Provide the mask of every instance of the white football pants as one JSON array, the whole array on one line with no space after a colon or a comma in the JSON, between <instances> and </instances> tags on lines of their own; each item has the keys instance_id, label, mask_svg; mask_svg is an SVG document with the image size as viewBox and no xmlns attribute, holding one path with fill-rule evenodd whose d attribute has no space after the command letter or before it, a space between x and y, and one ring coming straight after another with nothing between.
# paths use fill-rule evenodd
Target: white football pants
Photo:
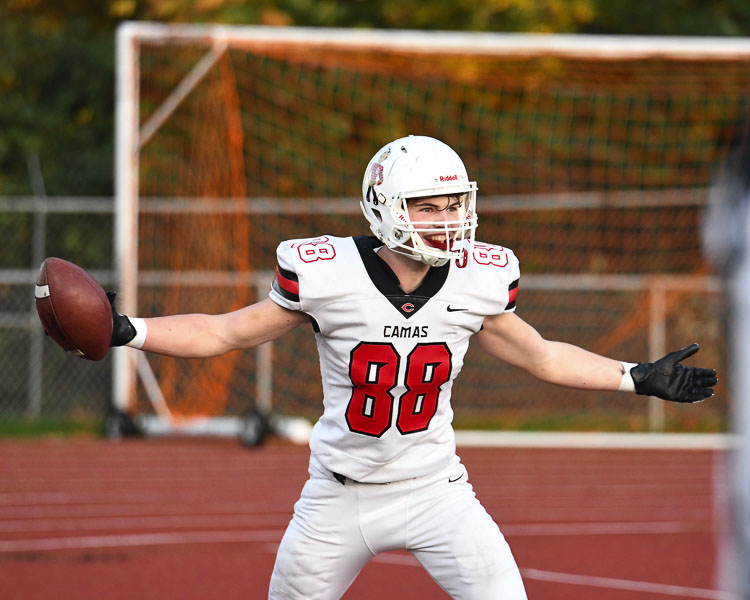
<instances>
[{"instance_id":1,"label":"white football pants","mask_svg":"<svg viewBox=\"0 0 750 600\"><path fill-rule=\"evenodd\" d=\"M526 595L519 571L508 545L499 529L476 498L464 467L456 458L456 465L437 474L388 484L363 484L346 479L343 485L312 456L310 464L310 476L295 507L294 514L279 547L269 590L269 600L336 600L342 596L364 566L378 553L405 548L418 560L442 589L454 599L469 600L526 600Z\"/></svg>"}]
</instances>

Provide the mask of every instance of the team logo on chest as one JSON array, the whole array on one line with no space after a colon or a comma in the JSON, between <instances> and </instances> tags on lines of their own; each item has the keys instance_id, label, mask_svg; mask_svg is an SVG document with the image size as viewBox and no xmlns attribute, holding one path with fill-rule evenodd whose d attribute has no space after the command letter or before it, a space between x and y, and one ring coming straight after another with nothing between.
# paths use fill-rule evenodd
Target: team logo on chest
<instances>
[{"instance_id":1,"label":"team logo on chest","mask_svg":"<svg viewBox=\"0 0 750 600\"><path fill-rule=\"evenodd\" d=\"M408 319L414 316L427 302L428 298L416 296L402 295L390 295L386 297L393 307L397 309L401 316Z\"/></svg>"}]
</instances>

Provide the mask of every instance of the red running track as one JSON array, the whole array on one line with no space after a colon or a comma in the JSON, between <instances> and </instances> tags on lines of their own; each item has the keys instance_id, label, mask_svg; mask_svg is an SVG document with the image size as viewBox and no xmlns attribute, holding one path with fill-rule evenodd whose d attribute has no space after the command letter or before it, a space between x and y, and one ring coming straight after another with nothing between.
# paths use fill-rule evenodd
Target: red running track
<instances>
[{"instance_id":1,"label":"red running track","mask_svg":"<svg viewBox=\"0 0 750 600\"><path fill-rule=\"evenodd\" d=\"M278 443L251 451L233 442L201 440L126 440L118 443L88 439L0 442L0 598L7 600L58 600L265 599L276 548L306 477L307 449ZM731 599L713 588L721 517L713 478L723 459L721 452L702 450L596 450L492 448L459 448L479 498L504 531L523 574L530 600L652 600L682 598ZM448 598L406 552L381 554L367 566L344 598L362 600Z\"/></svg>"}]
</instances>

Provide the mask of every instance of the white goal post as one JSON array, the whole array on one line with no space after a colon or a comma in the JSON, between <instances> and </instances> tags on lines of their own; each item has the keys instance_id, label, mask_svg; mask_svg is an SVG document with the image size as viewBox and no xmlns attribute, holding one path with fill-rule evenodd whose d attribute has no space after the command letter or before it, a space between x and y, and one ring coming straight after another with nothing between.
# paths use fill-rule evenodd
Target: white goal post
<instances>
[{"instance_id":1,"label":"white goal post","mask_svg":"<svg viewBox=\"0 0 750 600\"><path fill-rule=\"evenodd\" d=\"M316 53L370 53L362 60L377 77L383 73L370 57L399 53L429 62L436 57L522 58L565 59L588 61L644 62L649 60L682 62L721 61L750 64L750 39L469 33L167 24L127 22L117 30L116 140L115 173L116 205L115 236L118 306L124 314L146 316L139 312L138 291L141 285L242 285L255 289L254 296L264 293L269 280L269 272L259 269L139 269L139 254L143 241L138 221L146 215L236 215L244 219L252 215L294 216L308 220L317 216L358 215L357 199L346 194L314 194L303 203L294 193L229 195L223 189L207 205L201 196L177 190L167 196L144 192L142 154L190 97L233 48L251 55L257 51L283 57L290 47L303 54L310 48ZM662 175L667 185L655 185L651 177L639 189L630 180L617 187L617 177L598 186L598 170L587 188L573 181L566 190L551 184L536 191L531 183L515 190L503 185L481 197L480 216L524 211L654 210L666 207L695 208L704 205L708 181L691 182L684 187ZM669 315L663 295L671 292L699 289L715 294L721 286L703 271L668 273L537 273L524 276L524 290L553 290L651 293L653 301L648 329L650 354L656 356L666 348L664 327ZM237 434L238 419L225 415L176 418L161 390L159 379L143 354L125 347L114 350L112 404L121 411L130 411L139 376L157 419L151 421L154 432L181 431L197 433ZM182 47L194 49L190 63L166 90L151 97L147 114L143 114L144 73L140 65L145 46L151 48ZM273 353L270 344L257 349L255 400L267 410L272 406ZM663 403L651 402L649 420L652 429L664 428ZM455 65L440 65L437 72L446 80L457 75ZM477 76L473 95L481 95L481 76ZM154 171L160 161L151 160L149 170ZM235 126L249 117L242 112ZM179 128L169 136L179 136Z\"/></svg>"}]
</instances>

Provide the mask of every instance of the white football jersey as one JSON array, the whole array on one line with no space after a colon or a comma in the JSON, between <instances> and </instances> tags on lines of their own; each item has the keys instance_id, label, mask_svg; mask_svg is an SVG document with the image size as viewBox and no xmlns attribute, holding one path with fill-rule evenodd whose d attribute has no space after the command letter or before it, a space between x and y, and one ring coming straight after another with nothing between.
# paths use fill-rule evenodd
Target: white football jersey
<instances>
[{"instance_id":1,"label":"white football jersey","mask_svg":"<svg viewBox=\"0 0 750 600\"><path fill-rule=\"evenodd\" d=\"M465 252L465 259L430 269L423 283L409 295L403 292L392 270L375 253L382 244L374 237L323 237L282 242L277 249L277 272L269 298L285 308L303 311L312 317L319 354L324 396L324 414L314 426L310 442L311 451L326 468L360 482L382 483L422 476L446 467L456 453L450 399L453 382L461 370L471 336L480 330L485 317L514 310L520 272L517 257L507 248L476 242L471 254Z\"/></svg>"}]
</instances>

